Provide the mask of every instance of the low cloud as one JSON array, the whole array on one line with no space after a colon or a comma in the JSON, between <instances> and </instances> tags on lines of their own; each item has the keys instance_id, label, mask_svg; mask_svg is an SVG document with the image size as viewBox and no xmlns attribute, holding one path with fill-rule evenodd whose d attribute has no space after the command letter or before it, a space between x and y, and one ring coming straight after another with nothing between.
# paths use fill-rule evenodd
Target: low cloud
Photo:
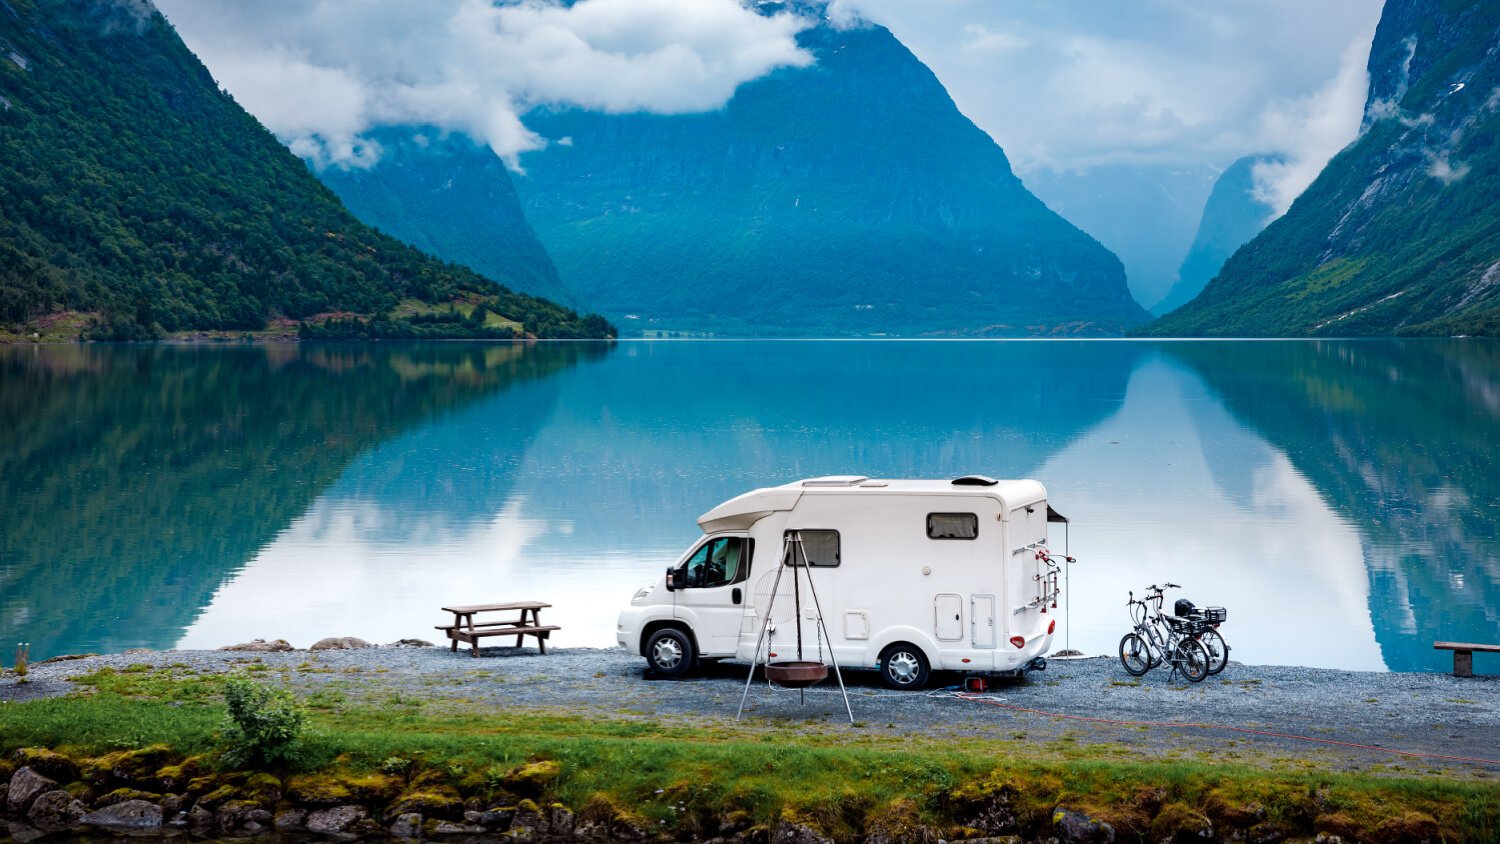
<instances>
[{"instance_id":1,"label":"low cloud","mask_svg":"<svg viewBox=\"0 0 1500 844\"><path fill-rule=\"evenodd\" d=\"M469 135L484 142L514 167L518 154L548 143L525 126L521 114L537 105L576 106L604 112L690 113L720 108L741 84L781 67L809 65L813 57L795 44L796 33L812 23L788 13L763 16L733 0L582 0L567 6L556 0L528 0L500 5L484 0L447 0L416 4L401 0L264 0L251 4L227 0L159 0L162 10L224 88L296 151L321 165L368 166L378 160L382 150L363 135L380 126L426 124Z\"/></svg>"},{"instance_id":2,"label":"low cloud","mask_svg":"<svg viewBox=\"0 0 1500 844\"><path fill-rule=\"evenodd\" d=\"M1455 163L1450 160L1449 153L1427 151L1430 162L1426 174L1446 185L1450 185L1461 180L1469 174L1471 167L1465 163Z\"/></svg>"},{"instance_id":3,"label":"low cloud","mask_svg":"<svg viewBox=\"0 0 1500 844\"><path fill-rule=\"evenodd\" d=\"M1262 151L1276 155L1277 159L1260 161L1252 169L1254 198L1273 208L1276 217L1282 215L1323 169L1331 158L1358 136L1369 87L1367 65L1374 26L1369 31L1361 32L1343 51L1336 75L1321 88L1304 97L1276 102L1261 115L1257 144Z\"/></svg>"}]
</instances>

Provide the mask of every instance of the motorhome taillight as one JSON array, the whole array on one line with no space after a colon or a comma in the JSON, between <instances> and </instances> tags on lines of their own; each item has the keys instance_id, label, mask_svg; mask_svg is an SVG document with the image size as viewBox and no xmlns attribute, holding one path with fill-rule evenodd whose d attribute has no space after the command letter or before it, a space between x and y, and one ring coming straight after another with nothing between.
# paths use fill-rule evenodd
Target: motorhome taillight
<instances>
[{"instance_id":1,"label":"motorhome taillight","mask_svg":"<svg viewBox=\"0 0 1500 844\"><path fill-rule=\"evenodd\" d=\"M1047 634L1050 635L1054 633L1056 624L1054 618L1049 624L1047 631Z\"/></svg>"},{"instance_id":2,"label":"motorhome taillight","mask_svg":"<svg viewBox=\"0 0 1500 844\"><path fill-rule=\"evenodd\" d=\"M1025 638L1021 636L1012 636L1009 640L1012 645L1019 649L1023 648L1025 645Z\"/></svg>"}]
</instances>

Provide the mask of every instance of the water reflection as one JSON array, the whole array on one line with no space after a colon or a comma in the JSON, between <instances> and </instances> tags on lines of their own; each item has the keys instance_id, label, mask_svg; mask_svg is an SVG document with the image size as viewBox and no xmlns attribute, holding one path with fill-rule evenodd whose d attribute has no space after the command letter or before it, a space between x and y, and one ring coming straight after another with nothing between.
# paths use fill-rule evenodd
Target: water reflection
<instances>
[{"instance_id":1,"label":"water reflection","mask_svg":"<svg viewBox=\"0 0 1500 844\"><path fill-rule=\"evenodd\" d=\"M610 645L617 607L695 536L694 516L742 490L814 474L946 476L972 472L1041 478L1072 518L1071 645L1111 653L1125 628L1124 592L1165 578L1186 584L1190 598L1231 607L1230 642L1244 661L1363 668L1445 668L1433 638L1500 640L1494 447L1500 435L1500 364L1494 343L771 342L625 342L601 357L602 346L452 347L385 352L365 350L22 350L33 358L5 369L5 431L30 444L2 455L6 491L28 488L37 517L6 516L0 628L69 649L150 645L215 646L256 636L282 636L301 644L332 634L378 640L430 635L443 603L522 598L549 600L562 644ZM67 464L48 463L52 449L75 455ZM60 447L60 418L77 421Z\"/></svg>"},{"instance_id":2,"label":"water reflection","mask_svg":"<svg viewBox=\"0 0 1500 844\"><path fill-rule=\"evenodd\" d=\"M0 635L7 641L30 640L37 658L64 652L171 647L222 582L308 509L343 474L352 459L386 438L514 384L547 375L592 352L589 345L531 348L519 345L490 346L185 348L181 347L60 347L0 348L0 495ZM271 608L300 588L294 577L264 597Z\"/></svg>"}]
</instances>

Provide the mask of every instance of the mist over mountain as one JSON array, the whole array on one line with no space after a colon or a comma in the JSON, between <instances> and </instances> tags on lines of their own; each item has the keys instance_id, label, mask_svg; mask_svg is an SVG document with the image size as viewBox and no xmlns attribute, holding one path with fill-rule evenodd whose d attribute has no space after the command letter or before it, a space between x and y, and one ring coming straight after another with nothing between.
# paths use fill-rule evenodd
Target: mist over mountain
<instances>
[{"instance_id":1,"label":"mist over mountain","mask_svg":"<svg viewBox=\"0 0 1500 844\"><path fill-rule=\"evenodd\" d=\"M1193 241L1176 274L1176 281L1164 297L1150 309L1155 314L1166 314L1187 303L1197 296L1236 250L1265 228L1274 216L1275 209L1257 196L1254 169L1258 163L1277 161L1275 157L1249 155L1236 160L1215 182L1202 210Z\"/></svg>"},{"instance_id":2,"label":"mist over mountain","mask_svg":"<svg viewBox=\"0 0 1500 844\"><path fill-rule=\"evenodd\" d=\"M1188 250L1218 172L1207 166L1100 165L1080 170L1040 169L1026 174L1022 181L1053 210L1095 238L1122 259L1126 272L1128 285L1135 299L1151 308L1175 285L1183 254Z\"/></svg>"},{"instance_id":3,"label":"mist over mountain","mask_svg":"<svg viewBox=\"0 0 1500 844\"><path fill-rule=\"evenodd\" d=\"M1489 2L1441 2L1437 0L1388 0L1369 57L1370 87L1361 137L1336 156L1287 212L1232 256L1215 279L1195 300L1142 330L1145 334L1236 336L1500 334L1500 215L1495 214L1495 198L1500 195L1500 51L1500 6Z\"/></svg>"}]
</instances>

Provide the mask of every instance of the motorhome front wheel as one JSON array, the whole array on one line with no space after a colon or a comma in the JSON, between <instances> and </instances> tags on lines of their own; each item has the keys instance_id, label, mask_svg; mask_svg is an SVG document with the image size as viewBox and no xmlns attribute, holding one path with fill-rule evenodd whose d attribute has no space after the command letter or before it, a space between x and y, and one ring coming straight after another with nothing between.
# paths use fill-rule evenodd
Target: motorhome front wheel
<instances>
[{"instance_id":1,"label":"motorhome front wheel","mask_svg":"<svg viewBox=\"0 0 1500 844\"><path fill-rule=\"evenodd\" d=\"M691 640L685 632L675 628L666 628L653 633L648 639L645 652L649 667L655 673L663 676L674 677L684 675L691 669L694 661L694 648Z\"/></svg>"},{"instance_id":2,"label":"motorhome front wheel","mask_svg":"<svg viewBox=\"0 0 1500 844\"><path fill-rule=\"evenodd\" d=\"M921 688L926 684L930 674L930 666L925 654L918 648L906 643L896 643L886 648L882 653L880 660L880 672L883 683L891 689L906 690Z\"/></svg>"}]
</instances>

